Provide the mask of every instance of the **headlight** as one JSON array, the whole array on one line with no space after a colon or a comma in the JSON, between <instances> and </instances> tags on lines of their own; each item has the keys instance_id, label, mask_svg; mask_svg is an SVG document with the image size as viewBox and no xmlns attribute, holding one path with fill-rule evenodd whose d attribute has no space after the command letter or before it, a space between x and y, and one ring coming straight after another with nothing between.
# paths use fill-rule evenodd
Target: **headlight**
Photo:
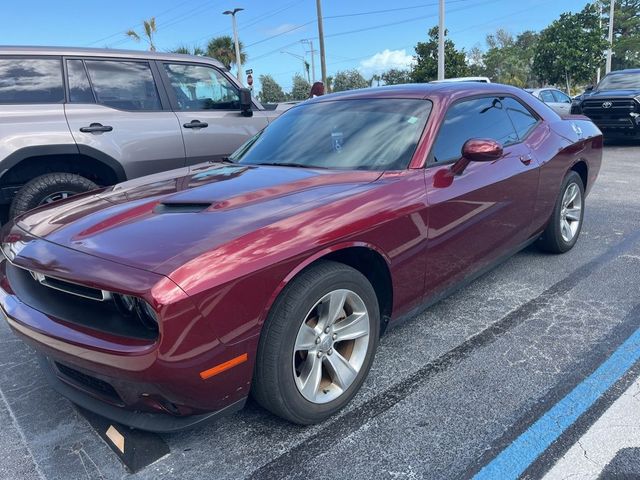
<instances>
[{"instance_id":1,"label":"headlight","mask_svg":"<svg viewBox=\"0 0 640 480\"><path fill-rule=\"evenodd\" d=\"M113 294L114 301L118 309L124 316L130 317L137 317L146 328L152 330L157 330L158 322L156 313L152 307L144 300L134 296L118 294Z\"/></svg>"}]
</instances>

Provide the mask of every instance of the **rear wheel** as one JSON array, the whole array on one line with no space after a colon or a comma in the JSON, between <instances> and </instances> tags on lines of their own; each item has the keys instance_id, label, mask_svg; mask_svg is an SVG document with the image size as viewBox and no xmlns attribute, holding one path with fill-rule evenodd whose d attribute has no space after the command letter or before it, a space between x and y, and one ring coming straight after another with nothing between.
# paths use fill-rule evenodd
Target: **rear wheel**
<instances>
[{"instance_id":1,"label":"rear wheel","mask_svg":"<svg viewBox=\"0 0 640 480\"><path fill-rule=\"evenodd\" d=\"M257 355L252 394L260 404L275 414L295 423L308 424L320 422L336 413L350 401L360 388L371 366L379 337L379 309L374 289L365 277L355 269L340 263L323 261L303 272L286 288L275 303L264 326Z\"/></svg>"},{"instance_id":2,"label":"rear wheel","mask_svg":"<svg viewBox=\"0 0 640 480\"><path fill-rule=\"evenodd\" d=\"M71 196L98 188L96 184L81 176L69 173L50 173L36 177L31 180L20 189L14 198L11 205L9 215L11 219L39 206L48 204L56 201L65 199Z\"/></svg>"},{"instance_id":3,"label":"rear wheel","mask_svg":"<svg viewBox=\"0 0 640 480\"><path fill-rule=\"evenodd\" d=\"M560 193L555 205L552 217L539 242L540 247L544 250L553 253L563 253L571 249L577 241L581 230L584 212L584 187L580 175L576 172L570 171L563 181Z\"/></svg>"}]
</instances>

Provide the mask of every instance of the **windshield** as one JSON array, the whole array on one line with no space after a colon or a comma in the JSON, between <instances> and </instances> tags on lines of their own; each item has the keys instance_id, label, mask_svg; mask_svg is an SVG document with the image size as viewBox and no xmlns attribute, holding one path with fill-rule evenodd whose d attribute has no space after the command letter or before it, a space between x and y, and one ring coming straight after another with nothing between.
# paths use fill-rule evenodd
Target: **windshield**
<instances>
[{"instance_id":1,"label":"windshield","mask_svg":"<svg viewBox=\"0 0 640 480\"><path fill-rule=\"evenodd\" d=\"M231 160L244 164L270 164L337 169L389 170L406 168L414 152L431 110L431 101L416 99L386 99L337 100L303 104L286 112L260 134L248 141L231 156Z\"/></svg>"},{"instance_id":2,"label":"windshield","mask_svg":"<svg viewBox=\"0 0 640 480\"><path fill-rule=\"evenodd\" d=\"M598 90L613 90L640 89L640 73L618 73L605 76L597 87Z\"/></svg>"}]
</instances>

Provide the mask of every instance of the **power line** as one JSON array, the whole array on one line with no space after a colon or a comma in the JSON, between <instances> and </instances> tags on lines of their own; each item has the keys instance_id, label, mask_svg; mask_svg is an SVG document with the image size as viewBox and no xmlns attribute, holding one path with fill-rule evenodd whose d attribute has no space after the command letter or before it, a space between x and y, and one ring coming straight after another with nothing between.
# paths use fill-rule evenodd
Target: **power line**
<instances>
[{"instance_id":1,"label":"power line","mask_svg":"<svg viewBox=\"0 0 640 480\"><path fill-rule=\"evenodd\" d=\"M124 34L126 30L121 31L117 32L92 42L85 44L85 46L89 46L97 44L114 37ZM191 0L185 0L170 8L163 11L155 16L155 19L169 12L181 7L181 6L191 2ZM144 25L144 22L140 22L135 24L133 28L139 27Z\"/></svg>"}]
</instances>

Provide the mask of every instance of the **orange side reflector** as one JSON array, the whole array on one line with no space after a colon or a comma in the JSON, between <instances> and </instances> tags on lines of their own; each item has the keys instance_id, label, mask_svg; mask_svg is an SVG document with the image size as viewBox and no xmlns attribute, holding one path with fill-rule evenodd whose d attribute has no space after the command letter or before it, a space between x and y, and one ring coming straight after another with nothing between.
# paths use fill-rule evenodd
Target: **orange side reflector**
<instances>
[{"instance_id":1,"label":"orange side reflector","mask_svg":"<svg viewBox=\"0 0 640 480\"><path fill-rule=\"evenodd\" d=\"M204 371L200 372L200 377L205 380L247 361L248 357L247 352L228 361L223 363Z\"/></svg>"}]
</instances>

